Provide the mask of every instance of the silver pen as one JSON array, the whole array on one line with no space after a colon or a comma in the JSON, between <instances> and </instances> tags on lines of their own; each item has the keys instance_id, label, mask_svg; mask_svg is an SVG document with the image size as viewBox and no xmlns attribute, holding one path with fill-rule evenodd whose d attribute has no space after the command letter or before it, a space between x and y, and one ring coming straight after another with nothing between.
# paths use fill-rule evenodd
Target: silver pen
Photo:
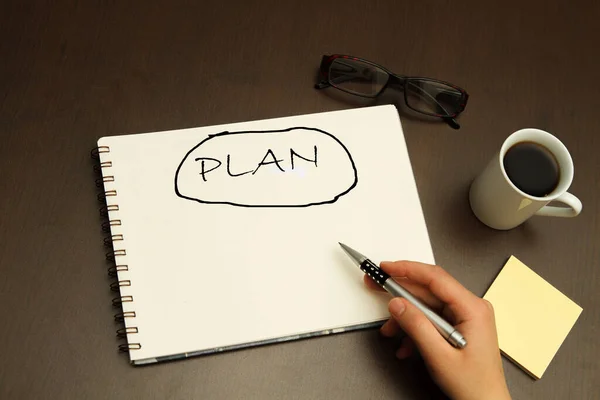
<instances>
[{"instance_id":1,"label":"silver pen","mask_svg":"<svg viewBox=\"0 0 600 400\"><path fill-rule=\"evenodd\" d=\"M342 243L339 243L342 248L351 259L359 266L362 271L393 296L398 297L403 297L425 314L439 332L449 343L458 348L464 348L467 344L466 339L453 326L410 293L393 279L385 272L366 257L357 251Z\"/></svg>"}]
</instances>

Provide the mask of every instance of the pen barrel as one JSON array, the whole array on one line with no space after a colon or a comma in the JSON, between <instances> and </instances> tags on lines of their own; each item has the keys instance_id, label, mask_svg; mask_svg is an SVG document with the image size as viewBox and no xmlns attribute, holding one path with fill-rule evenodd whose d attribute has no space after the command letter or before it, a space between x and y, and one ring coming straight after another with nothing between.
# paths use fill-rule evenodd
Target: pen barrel
<instances>
[{"instance_id":1,"label":"pen barrel","mask_svg":"<svg viewBox=\"0 0 600 400\"><path fill-rule=\"evenodd\" d=\"M383 286L389 293L396 297L403 297L422 312L435 327L445 339L449 341L453 345L461 348L466 346L466 341L454 327L444 319L413 295L392 279L388 279L384 282Z\"/></svg>"},{"instance_id":2,"label":"pen barrel","mask_svg":"<svg viewBox=\"0 0 600 400\"><path fill-rule=\"evenodd\" d=\"M368 259L366 259L360 263L360 269L378 284L383 287L386 281L390 280L390 276L371 261Z\"/></svg>"},{"instance_id":3,"label":"pen barrel","mask_svg":"<svg viewBox=\"0 0 600 400\"><path fill-rule=\"evenodd\" d=\"M355 251L345 248L343 244L342 247L359 266L363 272L392 295L396 297L403 297L421 311L435 327L442 336L452 345L458 348L464 348L467 344L466 339L453 326L395 281L384 271L367 258Z\"/></svg>"}]
</instances>

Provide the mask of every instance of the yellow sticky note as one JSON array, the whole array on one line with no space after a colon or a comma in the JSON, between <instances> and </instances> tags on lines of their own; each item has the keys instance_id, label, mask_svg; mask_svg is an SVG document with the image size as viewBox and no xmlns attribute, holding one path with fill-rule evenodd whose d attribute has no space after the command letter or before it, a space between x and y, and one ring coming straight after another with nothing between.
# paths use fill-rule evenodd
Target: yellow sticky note
<instances>
[{"instance_id":1,"label":"yellow sticky note","mask_svg":"<svg viewBox=\"0 0 600 400\"><path fill-rule=\"evenodd\" d=\"M500 351L535 378L540 379L581 313L583 309L516 258L512 255L484 296L494 307Z\"/></svg>"}]
</instances>

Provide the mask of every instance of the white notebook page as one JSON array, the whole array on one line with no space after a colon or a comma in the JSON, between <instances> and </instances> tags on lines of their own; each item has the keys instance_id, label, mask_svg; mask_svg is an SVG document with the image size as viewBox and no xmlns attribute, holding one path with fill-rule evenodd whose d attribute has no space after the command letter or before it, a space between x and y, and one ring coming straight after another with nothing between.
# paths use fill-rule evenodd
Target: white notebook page
<instances>
[{"instance_id":1,"label":"white notebook page","mask_svg":"<svg viewBox=\"0 0 600 400\"><path fill-rule=\"evenodd\" d=\"M407 259L435 263L398 114L394 106L379 106L174 131L103 137L97 145L110 147L110 153L101 153L101 161L113 161L102 173L116 177L105 185L105 190L117 190L117 196L107 198L107 204L118 204L119 210L108 213L111 220L121 220L121 225L112 227L112 234L123 234L123 240L114 244L115 249L126 249L126 255L116 257L118 264L127 264L130 270L119 273L119 280L131 280L131 286L121 287L121 296L132 295L135 301L123 304L123 311L135 311L136 316L125 320L127 327L138 327L138 333L128 335L128 343L141 343L141 349L129 351L131 362L139 364L175 357L189 356L259 343L293 339L306 334L324 334L387 319L387 293L377 294L365 288L361 272L346 256L337 243L342 242L370 257L373 261ZM223 132L276 131L288 131L208 136Z\"/></svg>"}]
</instances>

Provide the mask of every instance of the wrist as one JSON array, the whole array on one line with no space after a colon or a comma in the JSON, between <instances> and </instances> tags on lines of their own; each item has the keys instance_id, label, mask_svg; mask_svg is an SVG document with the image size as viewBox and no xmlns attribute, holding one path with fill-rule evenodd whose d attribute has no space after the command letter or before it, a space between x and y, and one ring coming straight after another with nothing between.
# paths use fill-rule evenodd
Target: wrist
<instances>
[{"instance_id":1,"label":"wrist","mask_svg":"<svg viewBox=\"0 0 600 400\"><path fill-rule=\"evenodd\" d=\"M488 388L484 393L478 392L479 393L472 392L464 395L460 395L452 398L454 400L512 400L510 393L505 385L504 387L492 388Z\"/></svg>"}]
</instances>

